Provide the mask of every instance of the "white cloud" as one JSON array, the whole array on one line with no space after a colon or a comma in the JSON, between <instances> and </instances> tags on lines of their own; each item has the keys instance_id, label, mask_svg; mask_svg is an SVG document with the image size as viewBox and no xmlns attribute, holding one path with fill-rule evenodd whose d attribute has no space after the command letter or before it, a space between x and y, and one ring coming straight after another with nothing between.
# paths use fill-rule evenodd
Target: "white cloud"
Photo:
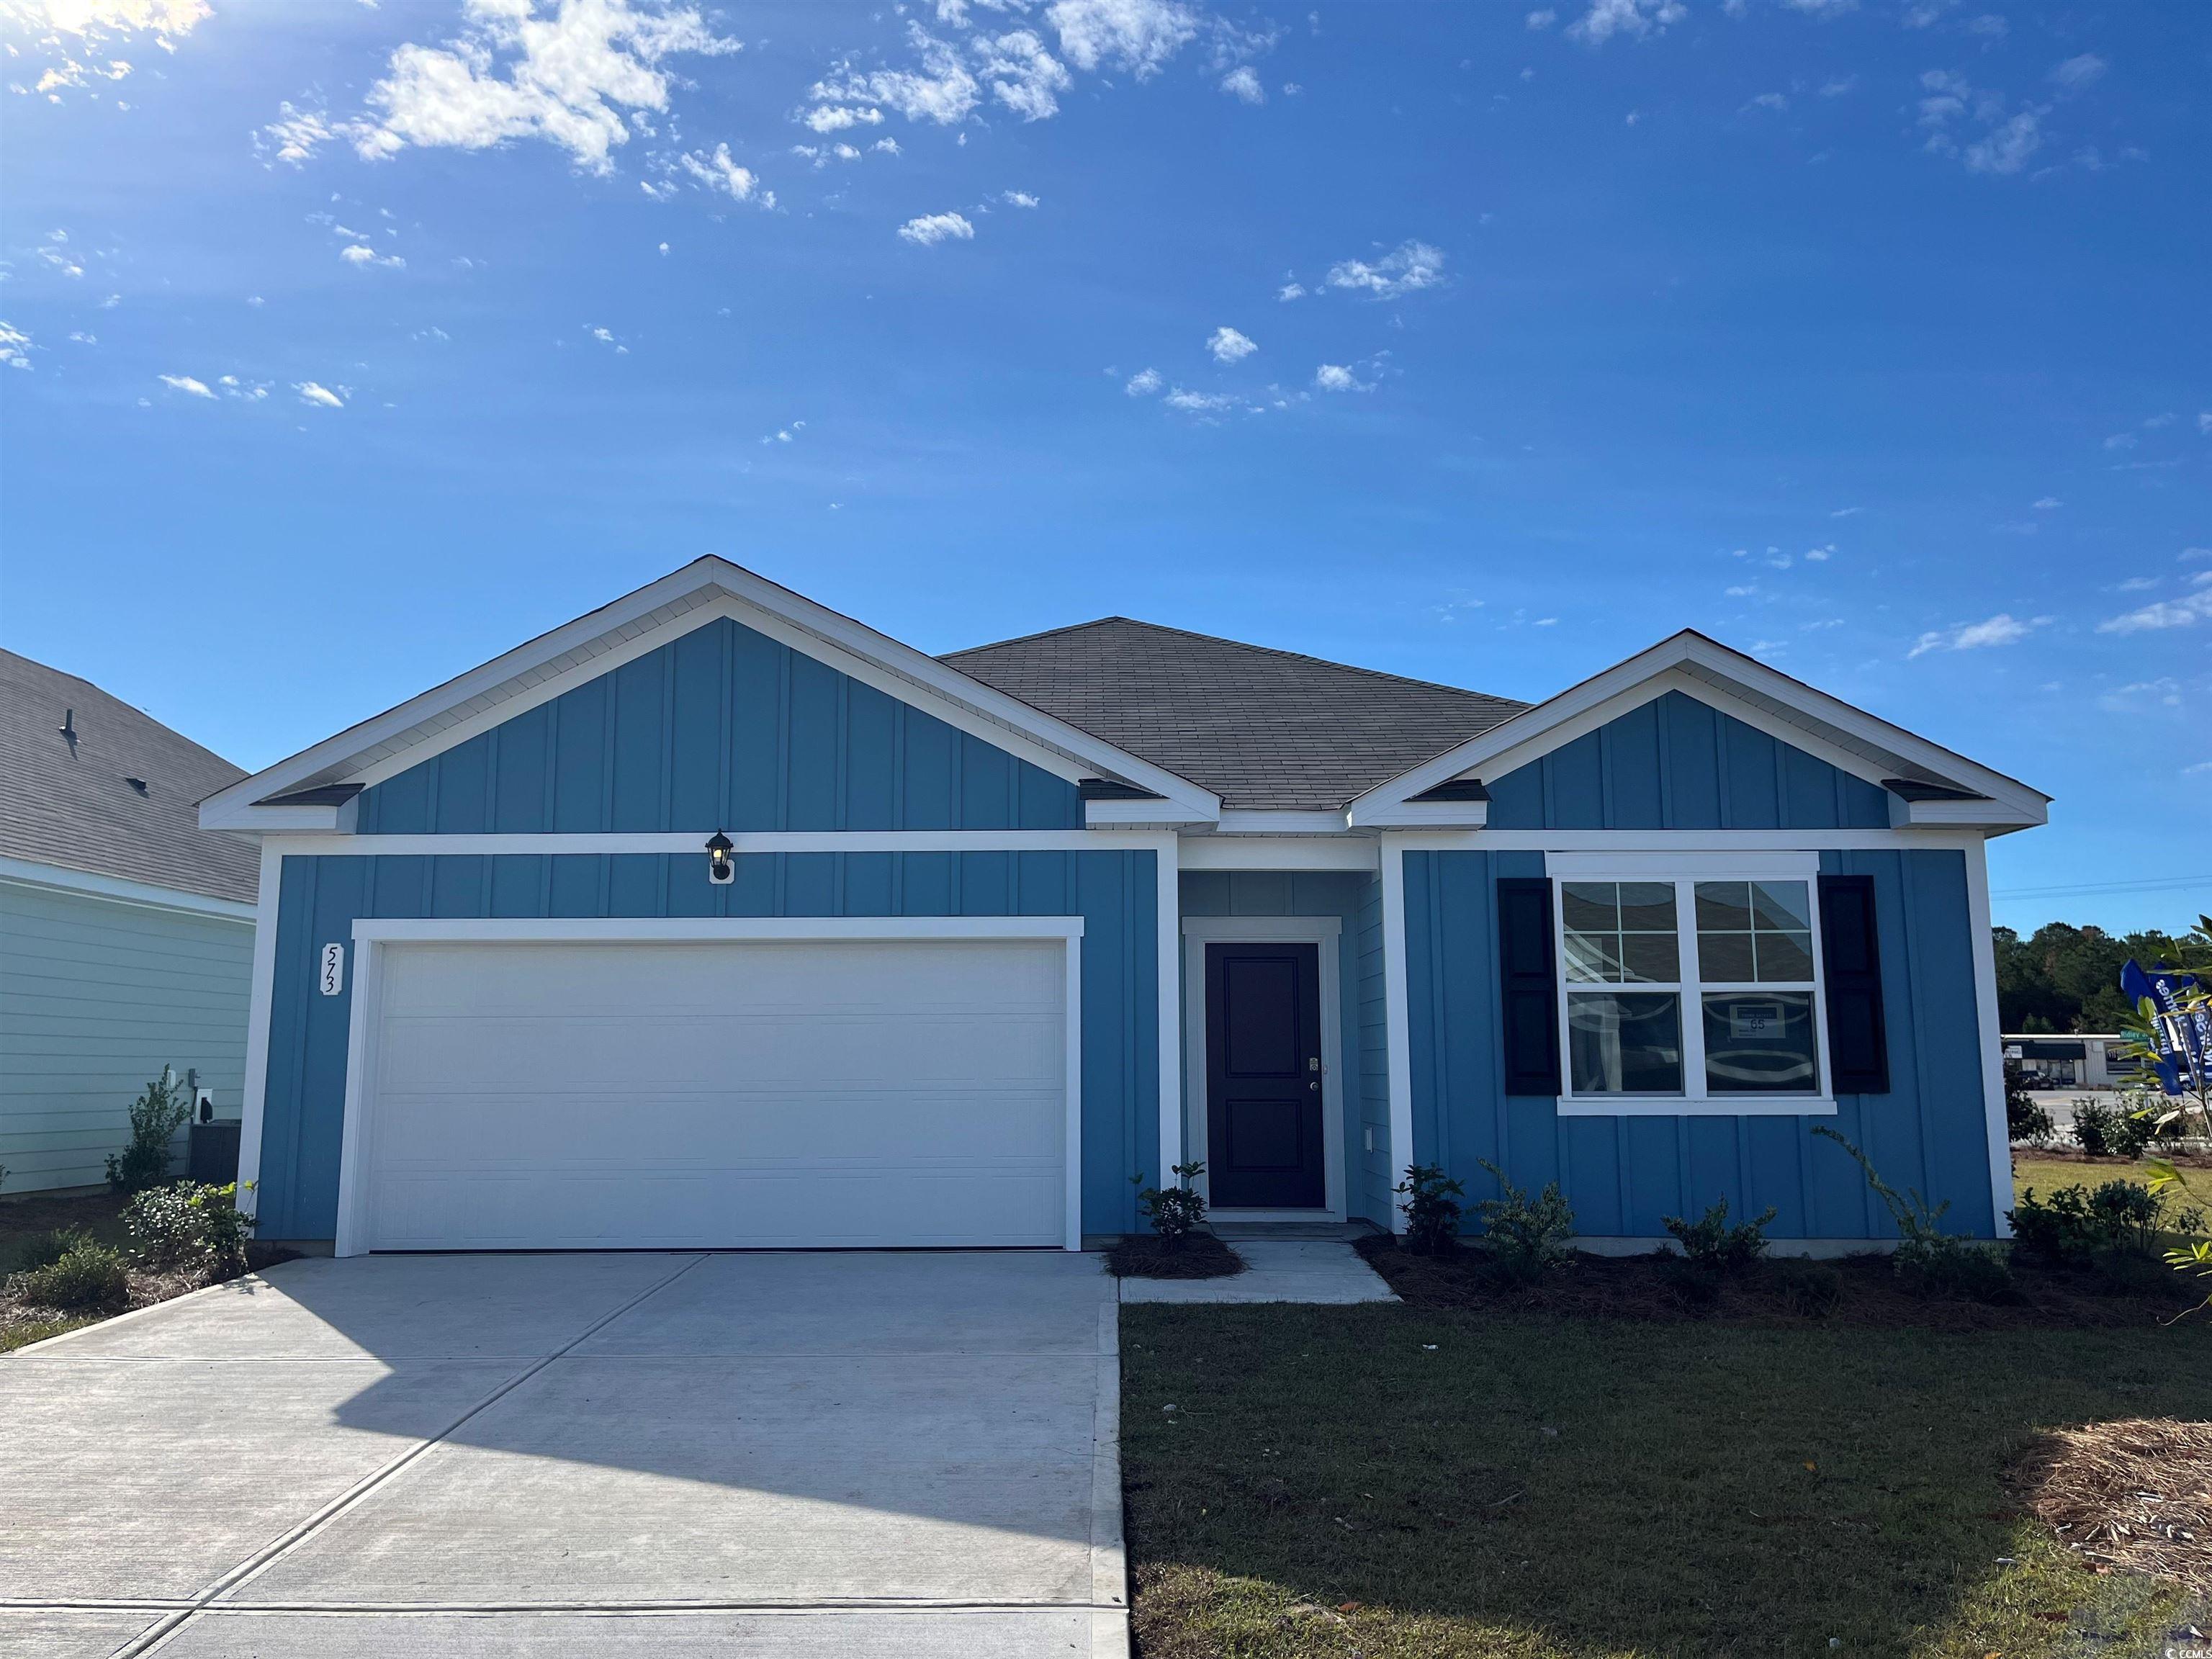
<instances>
[{"instance_id":1,"label":"white cloud","mask_svg":"<svg viewBox=\"0 0 2212 1659\"><path fill-rule=\"evenodd\" d=\"M1788 110L1789 101L1785 95L1777 91L1757 95L1748 100L1745 107L1748 109L1758 108L1780 112Z\"/></svg>"},{"instance_id":2,"label":"white cloud","mask_svg":"<svg viewBox=\"0 0 2212 1659\"><path fill-rule=\"evenodd\" d=\"M313 380L295 383L295 389L301 402L315 406L336 409L345 408L345 398L341 394L344 388L335 391Z\"/></svg>"},{"instance_id":3,"label":"white cloud","mask_svg":"<svg viewBox=\"0 0 2212 1659\"><path fill-rule=\"evenodd\" d=\"M2179 562L2212 562L2212 548L2197 547L2189 547L2184 549L2177 556Z\"/></svg>"},{"instance_id":4,"label":"white cloud","mask_svg":"<svg viewBox=\"0 0 2212 1659\"><path fill-rule=\"evenodd\" d=\"M1979 622L1923 633L1908 653L1908 659L1937 649L1963 650L2012 645L2027 637L2033 629L2047 625L2053 618L2042 617L2022 620L2002 612Z\"/></svg>"},{"instance_id":5,"label":"white cloud","mask_svg":"<svg viewBox=\"0 0 2212 1659\"><path fill-rule=\"evenodd\" d=\"M896 156L902 153L900 146L895 138L887 136L878 139L870 146L871 150Z\"/></svg>"},{"instance_id":6,"label":"white cloud","mask_svg":"<svg viewBox=\"0 0 2212 1659\"><path fill-rule=\"evenodd\" d=\"M1369 385L1359 381L1350 366L1323 363L1316 368L1313 383L1317 389L1332 392L1362 391L1372 389Z\"/></svg>"},{"instance_id":7,"label":"white cloud","mask_svg":"<svg viewBox=\"0 0 2212 1659\"><path fill-rule=\"evenodd\" d=\"M1540 31L1549 28L1557 20L1557 11L1550 8L1543 8L1528 12L1524 20L1526 27L1531 30Z\"/></svg>"},{"instance_id":8,"label":"white cloud","mask_svg":"<svg viewBox=\"0 0 2212 1659\"><path fill-rule=\"evenodd\" d=\"M2138 441L2132 433L2121 433L2110 435L2102 441L2105 450L2115 452L2129 450L2136 447Z\"/></svg>"},{"instance_id":9,"label":"white cloud","mask_svg":"<svg viewBox=\"0 0 2212 1659\"><path fill-rule=\"evenodd\" d=\"M726 143L720 143L711 155L702 151L684 154L678 158L678 166L696 182L708 190L725 193L740 202L752 200L757 187L757 177L751 170L734 162Z\"/></svg>"},{"instance_id":10,"label":"white cloud","mask_svg":"<svg viewBox=\"0 0 2212 1659\"><path fill-rule=\"evenodd\" d=\"M2156 579L2146 576L2138 576L2124 580L2114 585L2112 591L2122 592L2147 592L2159 585Z\"/></svg>"},{"instance_id":11,"label":"white cloud","mask_svg":"<svg viewBox=\"0 0 2212 1659\"><path fill-rule=\"evenodd\" d=\"M629 349L611 330L603 325L585 325L584 331L594 341L612 349L616 355L629 355Z\"/></svg>"},{"instance_id":12,"label":"white cloud","mask_svg":"<svg viewBox=\"0 0 2212 1659\"><path fill-rule=\"evenodd\" d=\"M808 111L799 118L817 134L826 134L862 125L880 125L884 118L881 110L874 107L823 105Z\"/></svg>"},{"instance_id":13,"label":"white cloud","mask_svg":"<svg viewBox=\"0 0 2212 1659\"><path fill-rule=\"evenodd\" d=\"M1163 383L1163 378L1156 368L1146 368L1131 377L1125 384L1123 389L1126 394L1132 397L1150 396L1158 392Z\"/></svg>"},{"instance_id":14,"label":"white cloud","mask_svg":"<svg viewBox=\"0 0 2212 1659\"><path fill-rule=\"evenodd\" d=\"M1587 14L1567 28L1569 35L1592 46L1600 46L1616 34L1639 40L1658 32L1688 15L1686 8L1676 0L1595 0Z\"/></svg>"},{"instance_id":15,"label":"white cloud","mask_svg":"<svg viewBox=\"0 0 2212 1659\"><path fill-rule=\"evenodd\" d=\"M161 382L172 389L199 398L212 399L216 395L205 383L192 376L162 374L156 377Z\"/></svg>"},{"instance_id":16,"label":"white cloud","mask_svg":"<svg viewBox=\"0 0 2212 1659\"><path fill-rule=\"evenodd\" d=\"M1197 34L1200 19L1194 9L1175 0L1053 0L1046 13L1057 33L1062 54L1078 68L1091 72L1103 67L1127 72L1142 80L1157 72Z\"/></svg>"},{"instance_id":17,"label":"white cloud","mask_svg":"<svg viewBox=\"0 0 2212 1659\"><path fill-rule=\"evenodd\" d=\"M1217 328L1206 342L1206 348L1217 362L1226 364L1237 363L1258 350L1257 343L1234 328L1224 325Z\"/></svg>"},{"instance_id":18,"label":"white cloud","mask_svg":"<svg viewBox=\"0 0 2212 1659\"><path fill-rule=\"evenodd\" d=\"M2200 412L2197 417L2199 432L2203 435L2212 436L2212 410Z\"/></svg>"},{"instance_id":19,"label":"white cloud","mask_svg":"<svg viewBox=\"0 0 2212 1659\"><path fill-rule=\"evenodd\" d=\"M1831 78L1820 88L1820 95L1824 98L1832 98L1845 95L1856 88L1860 80L1856 74Z\"/></svg>"},{"instance_id":20,"label":"white cloud","mask_svg":"<svg viewBox=\"0 0 2212 1659\"><path fill-rule=\"evenodd\" d=\"M1808 550L1802 556L1808 562L1822 562L1830 560L1836 550L1833 543Z\"/></svg>"},{"instance_id":21,"label":"white cloud","mask_svg":"<svg viewBox=\"0 0 2212 1659\"><path fill-rule=\"evenodd\" d=\"M665 61L681 55L720 55L740 50L739 43L714 34L696 9L688 5L649 6L635 0L465 0L462 33L439 48L404 43L392 54L386 75L368 93L368 115L330 127L350 138L363 158L389 157L409 147L484 149L519 139L540 138L567 151L579 167L605 173L611 149L631 137L633 114L667 110L673 77Z\"/></svg>"},{"instance_id":22,"label":"white cloud","mask_svg":"<svg viewBox=\"0 0 2212 1659\"><path fill-rule=\"evenodd\" d=\"M1170 406L1189 413L1211 413L1227 409L1236 402L1235 398L1224 394L1208 394L1188 391L1177 387L1170 392L1164 401Z\"/></svg>"},{"instance_id":23,"label":"white cloud","mask_svg":"<svg viewBox=\"0 0 2212 1659\"><path fill-rule=\"evenodd\" d=\"M1445 255L1435 246L1410 239L1376 261L1352 259L1339 262L1329 269L1327 280L1331 288L1365 292L1378 299L1391 299L1438 285L1442 281Z\"/></svg>"},{"instance_id":24,"label":"white cloud","mask_svg":"<svg viewBox=\"0 0 2212 1659\"><path fill-rule=\"evenodd\" d=\"M878 70L862 74L842 68L812 87L810 96L819 102L859 102L885 106L909 119L951 125L965 119L980 100L980 85L953 46L931 36L917 24L908 22L908 40L921 59L919 70Z\"/></svg>"},{"instance_id":25,"label":"white cloud","mask_svg":"<svg viewBox=\"0 0 2212 1659\"><path fill-rule=\"evenodd\" d=\"M1027 121L1047 119L1059 112L1058 94L1073 85L1073 76L1033 31L1024 29L976 41L980 71L996 100Z\"/></svg>"},{"instance_id":26,"label":"white cloud","mask_svg":"<svg viewBox=\"0 0 2212 1659\"><path fill-rule=\"evenodd\" d=\"M27 370L33 367L28 354L37 349L28 335L3 320L0 320L0 364L10 368Z\"/></svg>"},{"instance_id":27,"label":"white cloud","mask_svg":"<svg viewBox=\"0 0 2212 1659\"><path fill-rule=\"evenodd\" d=\"M280 102L280 118L264 126L255 140L258 152L297 167L309 160L321 145L339 136L340 127L334 127L322 111L299 109L289 101Z\"/></svg>"},{"instance_id":28,"label":"white cloud","mask_svg":"<svg viewBox=\"0 0 2212 1659\"><path fill-rule=\"evenodd\" d=\"M2046 495L2037 500L2032 504L2033 510L2048 511L2056 509L2064 505L2059 498Z\"/></svg>"},{"instance_id":29,"label":"white cloud","mask_svg":"<svg viewBox=\"0 0 2212 1659\"><path fill-rule=\"evenodd\" d=\"M72 331L68 337L71 342L90 347L98 345L97 337L90 332L82 331Z\"/></svg>"},{"instance_id":30,"label":"white cloud","mask_svg":"<svg viewBox=\"0 0 2212 1659\"><path fill-rule=\"evenodd\" d=\"M1756 586L1753 584L1741 584L1724 588L1724 597L1735 598L1750 597L1757 592Z\"/></svg>"},{"instance_id":31,"label":"white cloud","mask_svg":"<svg viewBox=\"0 0 2212 1659\"><path fill-rule=\"evenodd\" d=\"M907 222L898 228L897 234L902 238L920 246L932 246L949 239L972 240L975 234L972 223L958 212L945 212L915 217Z\"/></svg>"},{"instance_id":32,"label":"white cloud","mask_svg":"<svg viewBox=\"0 0 2212 1659\"><path fill-rule=\"evenodd\" d=\"M2103 76L2108 67L2106 60L2094 53L2085 53L2060 63L2051 70L2048 78L2054 83L2068 89L2076 89L2087 86Z\"/></svg>"},{"instance_id":33,"label":"white cloud","mask_svg":"<svg viewBox=\"0 0 2212 1659\"><path fill-rule=\"evenodd\" d=\"M2099 633L2126 634L2193 626L2201 622L2212 622L2212 586L2205 586L2179 599L2157 602L2098 623Z\"/></svg>"},{"instance_id":34,"label":"white cloud","mask_svg":"<svg viewBox=\"0 0 2212 1659\"><path fill-rule=\"evenodd\" d=\"M1006 204L1020 209L1033 210L1040 206L1040 198L1034 194L1019 191L1006 191L1000 193L1000 199Z\"/></svg>"},{"instance_id":35,"label":"white cloud","mask_svg":"<svg viewBox=\"0 0 2212 1659\"><path fill-rule=\"evenodd\" d=\"M1285 282L1278 289L1277 295L1279 301L1287 302L1295 301L1304 296L1308 291L1303 285L1294 280Z\"/></svg>"},{"instance_id":36,"label":"white cloud","mask_svg":"<svg viewBox=\"0 0 2212 1659\"><path fill-rule=\"evenodd\" d=\"M1218 83L1220 90L1249 105L1258 106L1266 102L1267 94L1257 70L1249 64L1237 66L1223 76Z\"/></svg>"},{"instance_id":37,"label":"white cloud","mask_svg":"<svg viewBox=\"0 0 2212 1659\"><path fill-rule=\"evenodd\" d=\"M2019 172L2041 145L2040 120L2045 111L2032 106L2015 112L1980 139L1966 147L1965 162L1970 171L2008 174Z\"/></svg>"},{"instance_id":38,"label":"white cloud","mask_svg":"<svg viewBox=\"0 0 2212 1659\"><path fill-rule=\"evenodd\" d=\"M88 87L94 80L120 81L133 71L131 63L117 57L94 62L94 53L126 47L145 35L162 51L174 52L179 40L211 14L205 0L0 0L0 21L22 24L27 39L23 48L10 43L5 52L11 59L22 52L52 58L29 91L60 104L63 88ZM18 83L12 89L21 94L27 89ZM85 62L72 55L85 52ZM118 109L131 107L118 100Z\"/></svg>"},{"instance_id":39,"label":"white cloud","mask_svg":"<svg viewBox=\"0 0 2212 1659\"><path fill-rule=\"evenodd\" d=\"M380 266L403 270L406 263L404 258L398 255L379 255L372 246L355 242L340 248L339 257L343 260L358 267Z\"/></svg>"},{"instance_id":40,"label":"white cloud","mask_svg":"<svg viewBox=\"0 0 2212 1659\"><path fill-rule=\"evenodd\" d=\"M1858 506L1852 506L1832 511L1829 516L1832 519L1844 519L1857 515L1863 512L1863 508Z\"/></svg>"}]
</instances>

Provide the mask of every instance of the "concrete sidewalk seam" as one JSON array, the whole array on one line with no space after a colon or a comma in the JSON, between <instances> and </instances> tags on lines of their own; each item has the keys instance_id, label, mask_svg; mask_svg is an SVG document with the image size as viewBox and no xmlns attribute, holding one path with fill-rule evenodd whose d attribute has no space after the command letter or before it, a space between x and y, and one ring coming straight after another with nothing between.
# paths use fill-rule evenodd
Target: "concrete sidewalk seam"
<instances>
[{"instance_id":1,"label":"concrete sidewalk seam","mask_svg":"<svg viewBox=\"0 0 2212 1659\"><path fill-rule=\"evenodd\" d=\"M601 1329L697 1267L707 1257L695 1255L677 1269L600 1318L568 1341L514 1376L433 1436L422 1440L357 1482L319 1510L221 1576L186 1607L120 1646L111 1659L132 1659L152 1651L218 1596L249 1580L323 1525L349 1510L392 1476L458 1431L461 1426Z\"/></svg>"}]
</instances>

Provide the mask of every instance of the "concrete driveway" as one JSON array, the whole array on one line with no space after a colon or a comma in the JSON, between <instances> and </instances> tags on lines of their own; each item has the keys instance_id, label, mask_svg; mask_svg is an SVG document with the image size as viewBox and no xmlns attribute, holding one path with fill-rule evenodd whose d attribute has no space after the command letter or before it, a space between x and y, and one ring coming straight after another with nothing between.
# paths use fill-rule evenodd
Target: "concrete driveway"
<instances>
[{"instance_id":1,"label":"concrete driveway","mask_svg":"<svg viewBox=\"0 0 2212 1659\"><path fill-rule=\"evenodd\" d=\"M1015 1656L1126 1654L1114 1285L1094 1257L1051 1253L407 1256L301 1261L0 1358L0 1655L62 1659L155 1652L167 1659L242 1656L590 1655Z\"/></svg>"}]
</instances>

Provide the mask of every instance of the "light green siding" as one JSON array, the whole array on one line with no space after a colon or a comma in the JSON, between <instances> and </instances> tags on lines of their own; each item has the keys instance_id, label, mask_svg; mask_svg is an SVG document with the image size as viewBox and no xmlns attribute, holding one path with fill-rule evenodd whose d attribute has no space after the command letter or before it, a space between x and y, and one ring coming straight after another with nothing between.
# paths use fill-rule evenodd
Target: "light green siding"
<instances>
[{"instance_id":1,"label":"light green siding","mask_svg":"<svg viewBox=\"0 0 2212 1659\"><path fill-rule=\"evenodd\" d=\"M10 1172L0 1195L100 1182L106 1155L120 1149L127 1134L127 1105L164 1066L198 1069L202 1085L214 1090L218 1116L239 1115L245 1062L253 933L252 924L0 880L0 1164Z\"/></svg>"}]
</instances>

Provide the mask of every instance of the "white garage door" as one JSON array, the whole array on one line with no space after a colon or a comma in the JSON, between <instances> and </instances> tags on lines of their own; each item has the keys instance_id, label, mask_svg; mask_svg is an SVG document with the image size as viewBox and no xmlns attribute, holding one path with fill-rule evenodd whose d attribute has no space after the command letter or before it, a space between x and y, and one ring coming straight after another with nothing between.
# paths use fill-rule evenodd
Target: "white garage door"
<instances>
[{"instance_id":1,"label":"white garage door","mask_svg":"<svg viewBox=\"0 0 2212 1659\"><path fill-rule=\"evenodd\" d=\"M360 1248L369 1249L1056 1245L1066 1242L1066 948L1060 940L917 940L398 944L383 946L363 1103Z\"/></svg>"}]
</instances>

